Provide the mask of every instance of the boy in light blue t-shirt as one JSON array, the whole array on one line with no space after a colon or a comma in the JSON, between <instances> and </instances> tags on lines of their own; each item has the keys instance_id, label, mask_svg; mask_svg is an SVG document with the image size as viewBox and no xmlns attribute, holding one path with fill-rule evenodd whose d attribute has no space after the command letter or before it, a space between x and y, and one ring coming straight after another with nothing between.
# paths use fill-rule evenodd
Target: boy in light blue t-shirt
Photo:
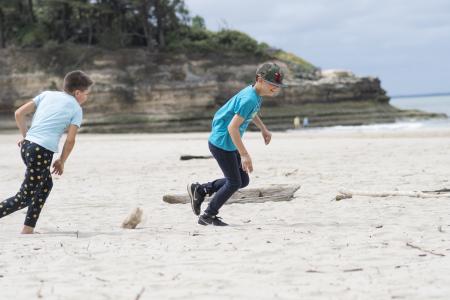
<instances>
[{"instance_id":1,"label":"boy in light blue t-shirt","mask_svg":"<svg viewBox=\"0 0 450 300\"><path fill-rule=\"evenodd\" d=\"M26 166L25 178L19 191L16 195L0 203L0 218L26 207L28 208L22 233L27 234L33 233L42 208L53 186L51 174L63 175L64 165L75 144L75 138L82 121L82 112L81 105L87 101L89 90L93 82L83 71L71 71L64 77L64 91L46 91L40 94L33 99L16 110L15 114L16 122L22 136L18 143L21 150L21 157ZM59 152L58 146L61 136L67 128L67 135L61 155L53 164L53 169L50 173L50 168L54 152ZM26 115L34 113L31 126L27 131L26 120Z\"/></svg>"},{"instance_id":2,"label":"boy in light blue t-shirt","mask_svg":"<svg viewBox=\"0 0 450 300\"><path fill-rule=\"evenodd\" d=\"M279 66L274 63L266 63L257 69L255 84L244 88L217 111L212 122L212 130L208 142L210 150L220 167L225 177L205 184L193 183L187 187L191 202L192 209L195 215L200 215L201 205L206 195L214 195L203 215L199 216L198 223L204 225L226 226L227 224L217 217L220 208L237 190L248 185L249 181L248 173L253 171L252 160L242 141L242 136L252 120L261 131L266 145L270 143L271 134L257 114L260 109L262 101L262 96L276 96L282 86L283 75Z\"/></svg>"}]
</instances>

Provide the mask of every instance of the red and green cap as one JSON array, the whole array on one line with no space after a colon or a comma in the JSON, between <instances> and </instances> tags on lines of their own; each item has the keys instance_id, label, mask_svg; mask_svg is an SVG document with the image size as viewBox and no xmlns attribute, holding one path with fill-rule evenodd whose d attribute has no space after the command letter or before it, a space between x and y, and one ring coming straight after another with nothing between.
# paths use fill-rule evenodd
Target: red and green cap
<instances>
[{"instance_id":1,"label":"red and green cap","mask_svg":"<svg viewBox=\"0 0 450 300\"><path fill-rule=\"evenodd\" d=\"M261 76L262 79L268 82L273 85L280 87L285 87L287 86L282 83L284 75L281 69L277 64L273 63L265 63L259 67L256 72L257 75Z\"/></svg>"}]
</instances>

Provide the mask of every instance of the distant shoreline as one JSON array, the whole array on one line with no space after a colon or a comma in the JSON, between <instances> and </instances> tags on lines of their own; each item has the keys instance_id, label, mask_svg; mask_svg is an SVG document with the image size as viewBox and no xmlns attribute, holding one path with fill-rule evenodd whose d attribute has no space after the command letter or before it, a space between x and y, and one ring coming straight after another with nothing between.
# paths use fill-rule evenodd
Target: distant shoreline
<instances>
[{"instance_id":1,"label":"distant shoreline","mask_svg":"<svg viewBox=\"0 0 450 300\"><path fill-rule=\"evenodd\" d=\"M410 98L427 97L433 97L446 96L450 96L450 92L444 92L442 93L432 93L420 94L402 95L398 95L390 96L390 98Z\"/></svg>"}]
</instances>

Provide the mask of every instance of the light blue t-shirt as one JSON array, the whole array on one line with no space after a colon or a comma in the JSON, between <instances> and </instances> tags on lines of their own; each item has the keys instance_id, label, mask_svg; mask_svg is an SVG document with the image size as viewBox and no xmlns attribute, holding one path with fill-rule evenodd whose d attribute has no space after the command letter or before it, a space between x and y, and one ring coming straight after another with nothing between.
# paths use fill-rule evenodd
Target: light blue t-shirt
<instances>
[{"instance_id":1,"label":"light blue t-shirt","mask_svg":"<svg viewBox=\"0 0 450 300\"><path fill-rule=\"evenodd\" d=\"M34 98L33 101L37 107L33 117L31 127L28 131L25 139L37 144L53 152L58 152L58 145L61 137L67 127L72 124L80 127L82 120L82 108L74 97L64 92L54 91L45 91Z\"/></svg>"},{"instance_id":2,"label":"light blue t-shirt","mask_svg":"<svg viewBox=\"0 0 450 300\"><path fill-rule=\"evenodd\" d=\"M217 147L227 151L234 151L237 149L230 136L228 130L228 126L236 113L244 119L244 121L239 128L240 135L242 137L248 126L260 109L262 98L257 93L253 86L248 86L234 96L216 112L212 122L212 130L209 139L210 143Z\"/></svg>"}]
</instances>

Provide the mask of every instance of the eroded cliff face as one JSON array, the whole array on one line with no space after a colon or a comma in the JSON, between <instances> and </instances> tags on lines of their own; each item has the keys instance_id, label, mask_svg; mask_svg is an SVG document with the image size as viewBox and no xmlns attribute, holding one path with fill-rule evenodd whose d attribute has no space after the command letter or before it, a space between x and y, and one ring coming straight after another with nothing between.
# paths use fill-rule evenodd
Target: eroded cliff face
<instances>
[{"instance_id":1,"label":"eroded cliff face","mask_svg":"<svg viewBox=\"0 0 450 300\"><path fill-rule=\"evenodd\" d=\"M83 130L90 132L157 132L208 131L213 113L236 92L254 81L256 67L264 61L253 57L222 55L201 56L192 54L176 55L150 54L140 49L112 51L101 51L97 49L82 48L67 55L41 50L0 50L0 108L3 129L13 128L13 110L42 91L60 89L64 73L73 69L82 69L96 81L88 103L84 107L85 118ZM378 79L370 77L357 77L348 72L336 71L318 72L306 72L299 66L289 61L277 61L286 72L286 82L289 86L276 97L263 99L262 119L274 129L291 129L295 117L308 117L311 126L362 124L381 122L391 122L398 118L407 117L427 118L435 115L412 111L401 111L389 105L389 100Z\"/></svg>"}]
</instances>

